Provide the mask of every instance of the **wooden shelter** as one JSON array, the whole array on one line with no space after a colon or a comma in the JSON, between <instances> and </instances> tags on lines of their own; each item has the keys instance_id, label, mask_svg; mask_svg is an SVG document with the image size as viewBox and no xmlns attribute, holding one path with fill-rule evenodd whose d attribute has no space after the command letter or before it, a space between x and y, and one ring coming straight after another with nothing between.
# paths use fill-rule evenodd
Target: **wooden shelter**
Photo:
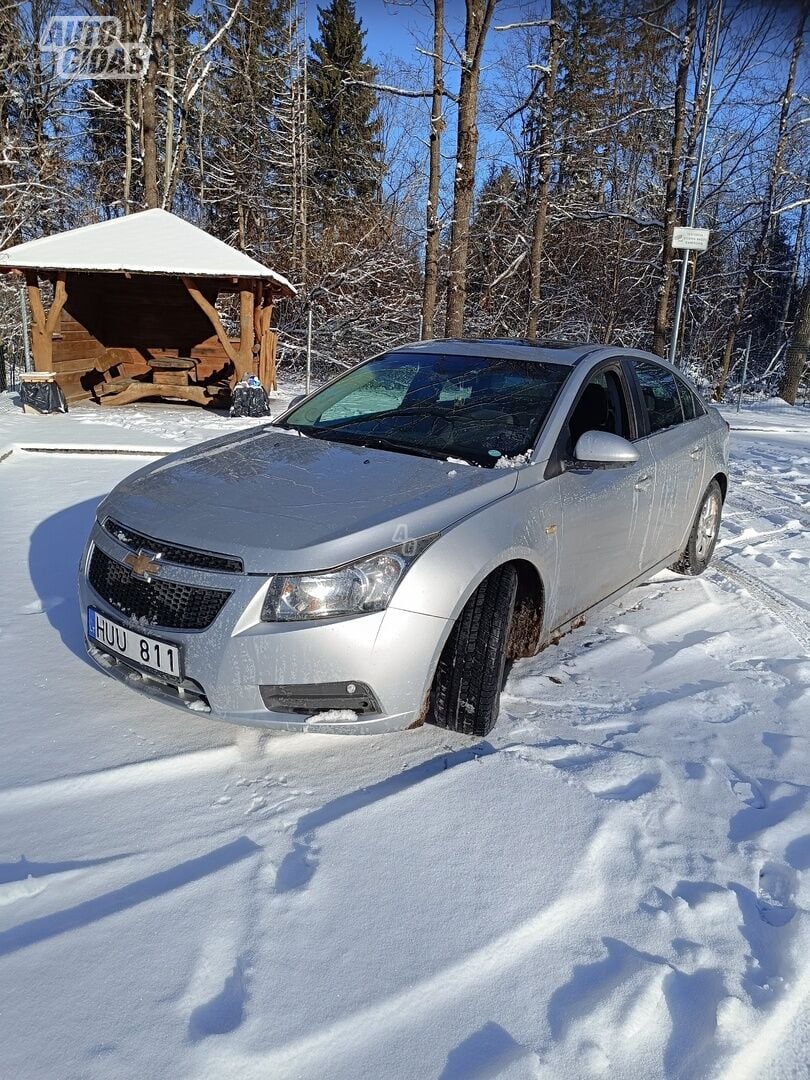
<instances>
[{"instance_id":1,"label":"wooden shelter","mask_svg":"<svg viewBox=\"0 0 810 1080\"><path fill-rule=\"evenodd\" d=\"M36 371L53 371L68 401L92 398L106 405L127 403L143 398L165 397L204 404L226 404L234 384L247 373L257 374L267 390L276 387L276 334L271 327L274 300L296 292L284 277L171 213L156 208L25 243L0 252L0 272L15 272L24 275L32 316L31 347ZM230 293L239 296L239 337L229 337L215 306L219 295ZM53 299L47 311L42 296L42 282L51 282Z\"/></svg>"}]
</instances>

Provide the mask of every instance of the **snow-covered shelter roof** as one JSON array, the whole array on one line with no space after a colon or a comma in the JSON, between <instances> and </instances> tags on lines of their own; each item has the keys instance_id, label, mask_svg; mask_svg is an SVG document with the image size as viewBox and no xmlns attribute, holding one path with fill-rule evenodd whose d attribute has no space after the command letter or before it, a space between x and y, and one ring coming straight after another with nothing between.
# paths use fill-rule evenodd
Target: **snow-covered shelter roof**
<instances>
[{"instance_id":1,"label":"snow-covered shelter roof","mask_svg":"<svg viewBox=\"0 0 810 1080\"><path fill-rule=\"evenodd\" d=\"M259 279L274 283L279 290L292 295L296 291L285 277L179 217L162 209L153 209L82 227L14 246L0 253L0 271L7 269L65 270L95 272L122 272L193 277Z\"/></svg>"}]
</instances>

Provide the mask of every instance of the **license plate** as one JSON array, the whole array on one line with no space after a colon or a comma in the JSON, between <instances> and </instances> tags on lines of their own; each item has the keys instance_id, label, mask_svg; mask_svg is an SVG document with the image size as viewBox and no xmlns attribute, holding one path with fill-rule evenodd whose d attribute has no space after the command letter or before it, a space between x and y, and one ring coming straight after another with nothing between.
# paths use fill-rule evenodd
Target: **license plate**
<instances>
[{"instance_id":1,"label":"license plate","mask_svg":"<svg viewBox=\"0 0 810 1080\"><path fill-rule=\"evenodd\" d=\"M116 623L92 608L88 608L87 613L88 637L109 651L132 661L145 668L176 678L181 678L181 655L178 647L142 634L135 632Z\"/></svg>"}]
</instances>

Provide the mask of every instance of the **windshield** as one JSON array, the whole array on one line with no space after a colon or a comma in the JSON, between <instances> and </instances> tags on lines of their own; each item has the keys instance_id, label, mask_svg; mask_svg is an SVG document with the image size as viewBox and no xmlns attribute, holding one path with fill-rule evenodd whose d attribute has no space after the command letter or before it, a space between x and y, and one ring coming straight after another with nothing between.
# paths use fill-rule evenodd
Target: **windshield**
<instances>
[{"instance_id":1,"label":"windshield","mask_svg":"<svg viewBox=\"0 0 810 1080\"><path fill-rule=\"evenodd\" d=\"M557 394L570 369L565 366L532 361L424 352L393 352L371 360L355 368L290 413L280 425L317 437L440 458L452 457L494 468L499 460L513 458L530 450Z\"/></svg>"}]
</instances>

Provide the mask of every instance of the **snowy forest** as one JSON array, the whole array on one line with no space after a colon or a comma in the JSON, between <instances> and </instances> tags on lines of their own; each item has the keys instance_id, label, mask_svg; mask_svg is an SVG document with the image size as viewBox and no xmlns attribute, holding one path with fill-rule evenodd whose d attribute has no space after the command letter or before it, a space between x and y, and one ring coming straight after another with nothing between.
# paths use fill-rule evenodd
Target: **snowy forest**
<instances>
[{"instance_id":1,"label":"snowy forest","mask_svg":"<svg viewBox=\"0 0 810 1080\"><path fill-rule=\"evenodd\" d=\"M40 46L51 16L77 13L57 0L4 1L0 10L0 247L149 207L168 208L291 278L299 296L278 306L281 370L301 367L309 309L314 325L314 359L325 375L394 343L434 336L562 338L652 349L667 356L683 255L689 256L677 350L689 371L717 399L734 394L750 335L749 386L797 400L808 393L802 374L810 331L810 76L807 4L731 0L389 0L396 13L390 51L369 49L362 2L331 0L319 8L299 0L79 0L83 14L117 16L124 40L140 44L133 78L67 79ZM20 289L7 281L0 288L0 337L8 358L22 355ZM688 221L712 231L708 251L698 254L673 249L673 228Z\"/></svg>"}]
</instances>

